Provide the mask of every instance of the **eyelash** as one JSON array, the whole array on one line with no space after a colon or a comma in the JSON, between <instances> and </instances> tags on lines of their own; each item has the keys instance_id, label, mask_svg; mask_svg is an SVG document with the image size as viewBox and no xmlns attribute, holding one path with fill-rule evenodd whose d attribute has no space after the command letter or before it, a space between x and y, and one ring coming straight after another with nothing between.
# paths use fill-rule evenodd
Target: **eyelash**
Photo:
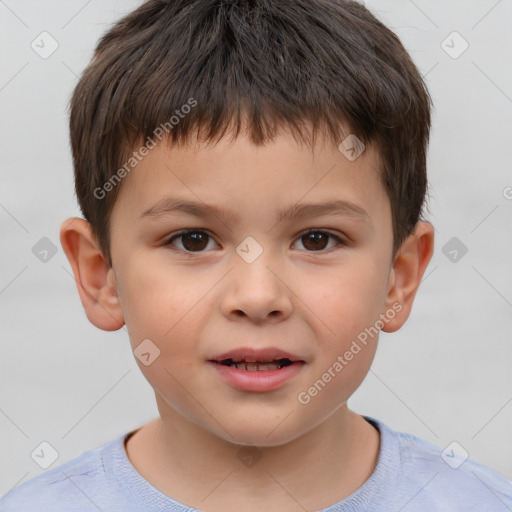
<instances>
[{"instance_id":1,"label":"eyelash","mask_svg":"<svg viewBox=\"0 0 512 512\"><path fill-rule=\"evenodd\" d=\"M185 229L187 230L182 230L172 235L164 244L168 249L175 253L184 254L188 256L192 256L195 254L201 254L208 251L189 251L175 248L171 245L173 241L187 234L196 233L206 234L208 237L213 238L208 232L200 229ZM338 243L338 245L345 246L349 244L336 235L324 230L318 229L309 229L299 234L295 240L299 240L306 235L313 233L321 233L326 235L331 238L335 239ZM327 252L326 250L310 251L305 252L314 253L323 253ZM338 246L330 249L331 250Z\"/></svg>"}]
</instances>

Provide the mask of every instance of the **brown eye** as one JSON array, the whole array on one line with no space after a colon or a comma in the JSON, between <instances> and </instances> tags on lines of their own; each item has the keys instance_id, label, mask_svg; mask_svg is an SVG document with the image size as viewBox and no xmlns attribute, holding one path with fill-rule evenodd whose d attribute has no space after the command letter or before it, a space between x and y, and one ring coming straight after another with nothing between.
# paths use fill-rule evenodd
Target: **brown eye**
<instances>
[{"instance_id":1,"label":"brown eye","mask_svg":"<svg viewBox=\"0 0 512 512\"><path fill-rule=\"evenodd\" d=\"M343 241L337 236L328 232L319 230L311 230L301 235L299 239L305 248L309 252L322 251L328 247L330 238L338 242L338 245L345 245Z\"/></svg>"},{"instance_id":2,"label":"brown eye","mask_svg":"<svg viewBox=\"0 0 512 512\"><path fill-rule=\"evenodd\" d=\"M324 233L320 232L313 232L302 236L302 240L305 247L309 250L320 250L325 249L326 245L328 242L329 236Z\"/></svg>"},{"instance_id":3,"label":"brown eye","mask_svg":"<svg viewBox=\"0 0 512 512\"><path fill-rule=\"evenodd\" d=\"M166 245L173 246L173 241L181 239L182 248L173 249L171 246L171 250L178 252L203 252L208 245L209 240L211 237L206 232L198 230L187 230L180 232L170 238Z\"/></svg>"}]
</instances>

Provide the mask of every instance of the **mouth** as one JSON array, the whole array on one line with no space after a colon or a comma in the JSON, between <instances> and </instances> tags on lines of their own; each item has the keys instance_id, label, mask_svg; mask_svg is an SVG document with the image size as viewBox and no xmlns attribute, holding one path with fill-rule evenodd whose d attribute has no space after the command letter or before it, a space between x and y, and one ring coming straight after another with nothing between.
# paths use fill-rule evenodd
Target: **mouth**
<instances>
[{"instance_id":1,"label":"mouth","mask_svg":"<svg viewBox=\"0 0 512 512\"><path fill-rule=\"evenodd\" d=\"M267 371L278 370L296 364L305 362L300 357L273 347L263 348L264 349L242 348L237 349L218 355L208 361L235 369L242 371Z\"/></svg>"},{"instance_id":2,"label":"mouth","mask_svg":"<svg viewBox=\"0 0 512 512\"><path fill-rule=\"evenodd\" d=\"M221 361L213 361L213 362L239 370L252 371L262 371L277 370L290 365L294 364L294 362L287 358L283 358L267 361L261 361L233 360L232 358L228 358Z\"/></svg>"},{"instance_id":3,"label":"mouth","mask_svg":"<svg viewBox=\"0 0 512 512\"><path fill-rule=\"evenodd\" d=\"M295 355L273 347L263 349L241 348L224 353L207 360L212 368L216 370L215 374L231 387L239 391L246 392L261 393L274 391L284 386L286 382L293 380L301 373L306 361Z\"/></svg>"}]
</instances>

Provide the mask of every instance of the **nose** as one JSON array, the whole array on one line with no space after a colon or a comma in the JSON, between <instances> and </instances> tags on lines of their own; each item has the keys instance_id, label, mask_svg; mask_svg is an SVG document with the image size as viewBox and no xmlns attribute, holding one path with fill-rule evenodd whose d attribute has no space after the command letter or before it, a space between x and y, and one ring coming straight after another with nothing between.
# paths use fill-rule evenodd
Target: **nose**
<instances>
[{"instance_id":1,"label":"nose","mask_svg":"<svg viewBox=\"0 0 512 512\"><path fill-rule=\"evenodd\" d=\"M255 323L279 322L284 320L290 316L292 309L291 297L293 293L287 285L286 278L279 266L269 257L265 257L265 250L254 262L248 263L241 258L235 257L234 267L228 275L228 280L223 291L222 310L223 314L231 319L246 318Z\"/></svg>"}]
</instances>

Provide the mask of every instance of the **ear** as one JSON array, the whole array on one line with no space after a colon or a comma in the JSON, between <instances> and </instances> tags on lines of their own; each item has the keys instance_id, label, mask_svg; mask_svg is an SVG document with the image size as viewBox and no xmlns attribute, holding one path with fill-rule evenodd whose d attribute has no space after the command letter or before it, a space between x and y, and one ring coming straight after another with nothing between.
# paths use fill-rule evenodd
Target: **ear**
<instances>
[{"instance_id":1,"label":"ear","mask_svg":"<svg viewBox=\"0 0 512 512\"><path fill-rule=\"evenodd\" d=\"M89 321L102 330L111 331L120 329L124 324L124 317L117 291L117 287L113 270L108 264L98 247L90 225L87 221L79 218L70 218L63 223L60 230L60 240L64 251L72 267L80 298Z\"/></svg>"},{"instance_id":2,"label":"ear","mask_svg":"<svg viewBox=\"0 0 512 512\"><path fill-rule=\"evenodd\" d=\"M385 305L386 312L392 309L397 312L394 318L384 323L382 330L386 332L394 332L401 328L410 314L415 296L425 271L432 257L434 245L434 227L428 222L419 222L414 231L403 243L395 258L388 282L388 290Z\"/></svg>"}]
</instances>

